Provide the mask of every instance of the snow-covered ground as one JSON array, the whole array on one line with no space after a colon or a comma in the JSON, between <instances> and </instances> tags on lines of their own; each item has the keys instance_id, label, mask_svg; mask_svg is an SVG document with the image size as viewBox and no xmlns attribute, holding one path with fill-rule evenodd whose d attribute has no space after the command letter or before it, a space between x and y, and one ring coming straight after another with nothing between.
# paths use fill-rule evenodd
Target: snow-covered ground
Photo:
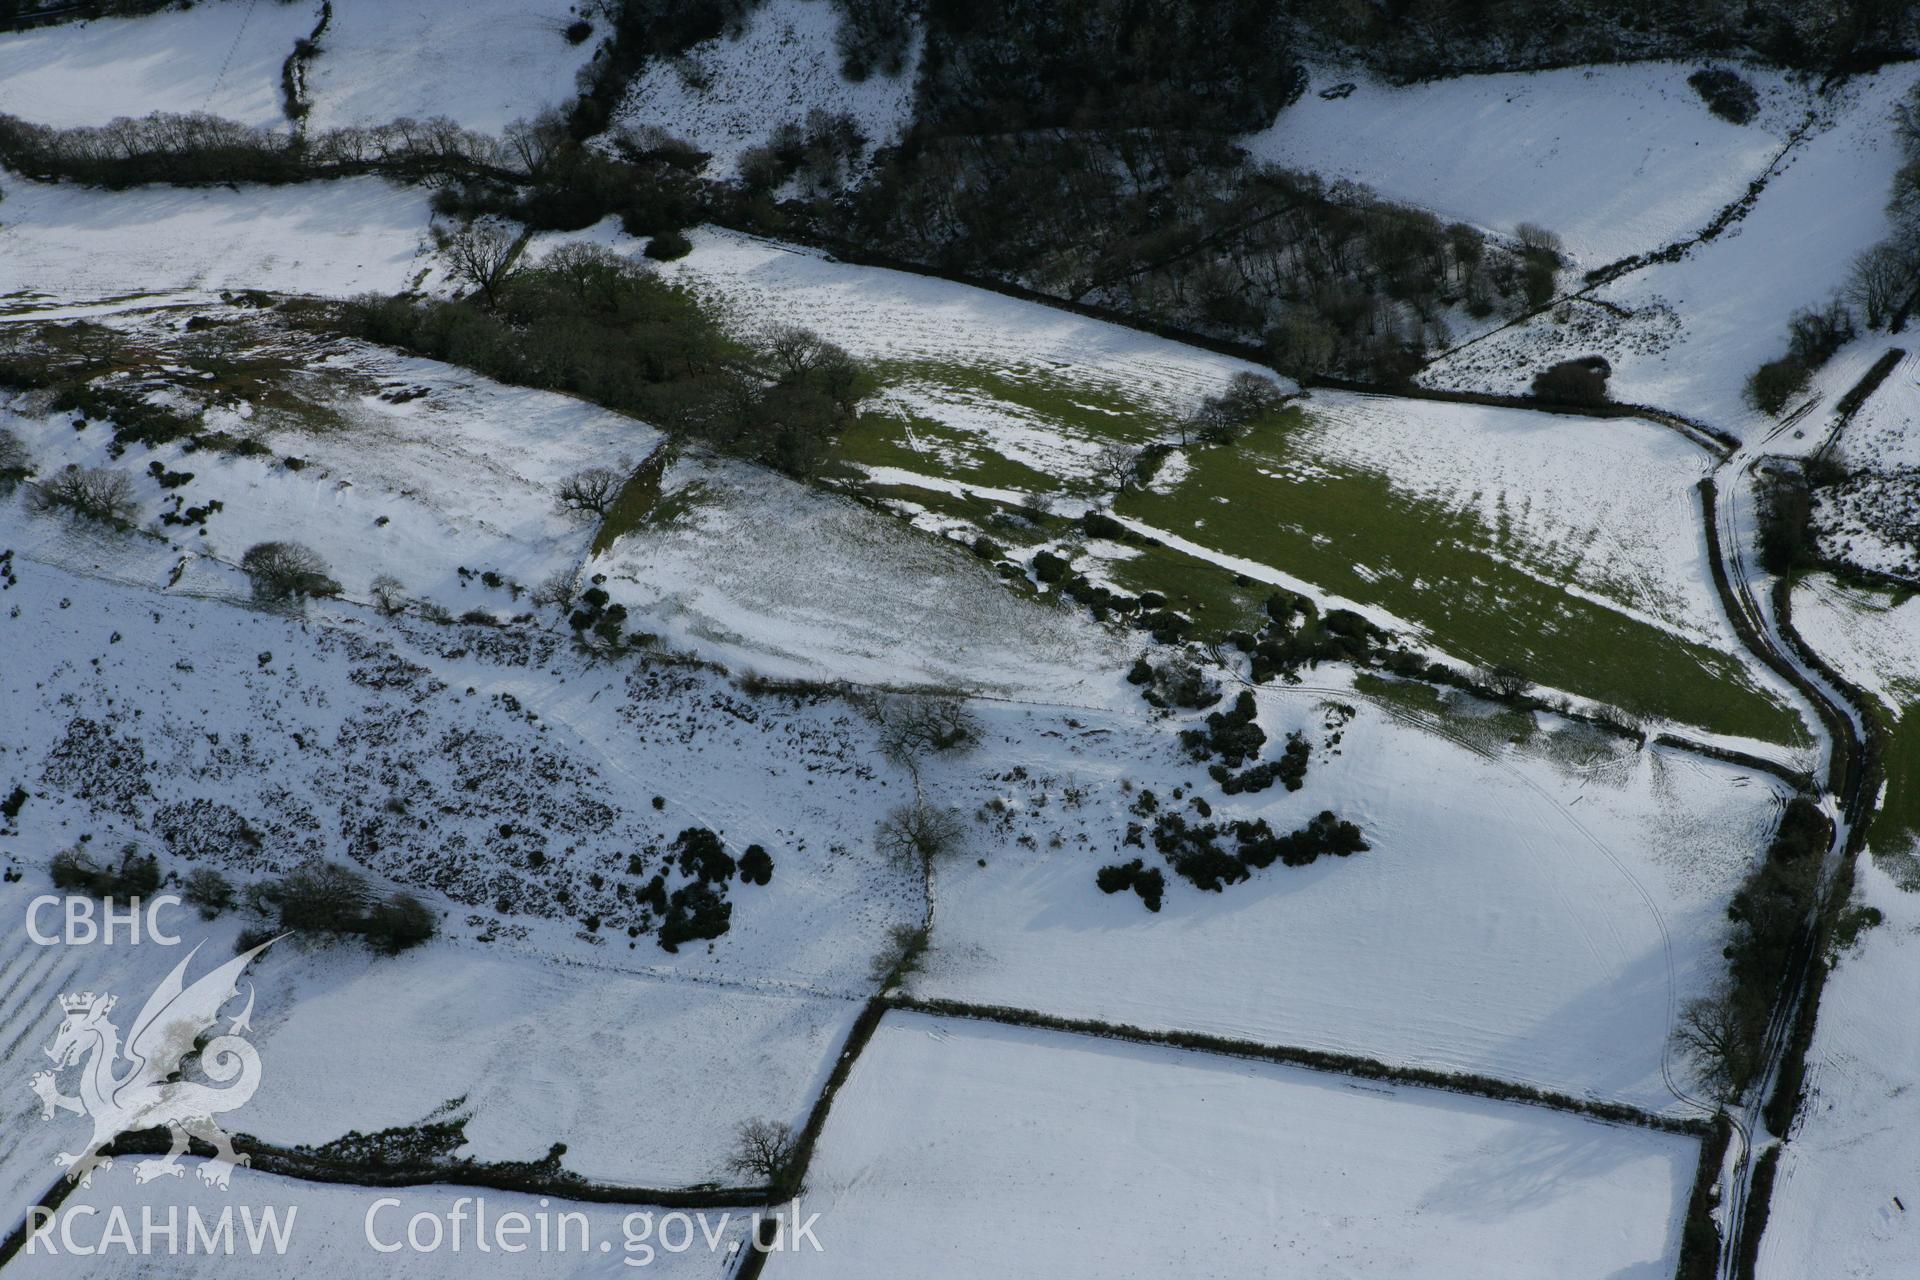
<instances>
[{"instance_id":1,"label":"snow-covered ground","mask_svg":"<svg viewBox=\"0 0 1920 1280\"><path fill-rule=\"evenodd\" d=\"M1836 459L1848 468L1887 472L1920 469L1920 353L1909 348L1844 428L1837 443ZM1903 339L1897 337L1866 345L1858 358L1848 363L1842 392L1860 378L1888 346L1900 346Z\"/></svg>"},{"instance_id":2,"label":"snow-covered ground","mask_svg":"<svg viewBox=\"0 0 1920 1280\"><path fill-rule=\"evenodd\" d=\"M859 84L846 81L834 40L841 21L838 8L826 0L768 0L752 9L739 33L698 44L676 58L652 62L633 81L615 115L616 125L654 125L710 154L709 174L732 179L743 151L764 144L777 126L790 123L805 126L812 110L850 114L866 142L866 153L895 141L911 119L921 40L916 32L906 66L897 77L875 73Z\"/></svg>"},{"instance_id":3,"label":"snow-covered ground","mask_svg":"<svg viewBox=\"0 0 1920 1280\"><path fill-rule=\"evenodd\" d=\"M56 127L104 124L118 116L205 112L255 125L283 125L282 67L298 40L308 34L317 20L318 4L249 0L204 0L200 3L137 17L107 18L0 33L0 112ZM9 183L7 221L13 220L16 189Z\"/></svg>"},{"instance_id":4,"label":"snow-covered ground","mask_svg":"<svg viewBox=\"0 0 1920 1280\"><path fill-rule=\"evenodd\" d=\"M1848 679L1878 699L1895 715L1920 698L1920 600L1912 596L1893 597L1884 592L1850 587L1824 574L1808 576L1797 583L1793 601L1793 623L1800 635Z\"/></svg>"},{"instance_id":5,"label":"snow-covered ground","mask_svg":"<svg viewBox=\"0 0 1920 1280\"><path fill-rule=\"evenodd\" d=\"M0 222L0 318L41 319L86 310L87 304L129 298L204 300L224 289L257 289L336 296L405 290L430 269L428 192L369 177L282 187L212 188L147 187L115 192L8 179Z\"/></svg>"},{"instance_id":6,"label":"snow-covered ground","mask_svg":"<svg viewBox=\"0 0 1920 1280\"><path fill-rule=\"evenodd\" d=\"M738 1181L725 1167L736 1123L758 1116L797 1126L811 1107L860 1005L794 988L674 981L576 961L547 962L456 943L434 943L399 957L377 960L359 947L314 945L295 937L278 942L246 971L262 1068L259 1091L231 1116L231 1128L273 1143L323 1146L347 1135L413 1126L432 1118L464 1120L465 1143L453 1154L481 1161L533 1161L564 1141L563 1169L612 1185L670 1187ZM86 1135L86 1121L64 1115L43 1122L38 1100L25 1088L61 1020L56 997L85 990L113 992L130 1014L193 945L204 942L189 975L195 978L232 955L237 918L204 923L187 907L160 915L182 946L40 947L10 929L0 975L7 987L5 1068L21 1087L4 1095L0 1141L0 1218L14 1215L51 1182L55 1152L75 1150ZM15 891L7 908L24 917L26 893ZM40 922L57 930L57 910Z\"/></svg>"},{"instance_id":7,"label":"snow-covered ground","mask_svg":"<svg viewBox=\"0 0 1920 1280\"><path fill-rule=\"evenodd\" d=\"M118 467L133 477L144 520L153 521L178 497L186 506L223 505L200 529L164 528L177 552L235 562L256 542L292 538L318 550L350 597L364 601L376 576L397 578L411 595L460 611L480 605L502 617L527 607L519 596L476 601L466 589L472 576L490 570L531 590L555 574L572 574L585 555L594 525L559 513L553 497L562 478L585 467L637 462L657 447L661 434L638 421L569 396L506 386L439 362L406 357L361 343L320 341L266 327L246 328L247 311L217 308L206 311L171 311L119 322L128 344L161 343L153 363L193 389L192 360L220 362L178 329L193 315L228 326L209 335L244 334L228 357L271 367L259 397L222 401L204 416L205 428L259 443L267 453L243 457L171 443L114 460L108 424L76 433L70 413L48 414L34 395L0 401L0 421L25 443L43 476L68 464ZM57 559L71 532L57 523L28 526L24 544ZM192 481L166 490L148 470L155 463Z\"/></svg>"},{"instance_id":8,"label":"snow-covered ground","mask_svg":"<svg viewBox=\"0 0 1920 1280\"><path fill-rule=\"evenodd\" d=\"M1716 118L1686 80L1697 64L1640 63L1457 77L1395 88L1354 69L1315 67L1305 96L1282 111L1272 127L1243 141L1255 156L1278 164L1363 184L1390 199L1429 208L1448 221L1463 221L1508 235L1522 222L1555 231L1582 270L1658 247L1698 230L1764 170L1806 109L1806 94L1779 73L1746 69L1742 73L1762 94L1763 112L1746 126ZM1321 96L1341 83L1353 86L1346 96Z\"/></svg>"},{"instance_id":9,"label":"snow-covered ground","mask_svg":"<svg viewBox=\"0 0 1920 1280\"><path fill-rule=\"evenodd\" d=\"M668 504L685 503L680 514L623 538L587 568L608 575L607 591L675 644L759 674L899 686L931 686L1064 703L1105 706L1134 697L1115 677L1129 666L1142 643L1127 633L1095 623L1084 612L1021 599L976 557L846 498L833 496L744 463L694 460L677 462L666 478Z\"/></svg>"},{"instance_id":10,"label":"snow-covered ground","mask_svg":"<svg viewBox=\"0 0 1920 1280\"><path fill-rule=\"evenodd\" d=\"M514 119L531 118L546 107L563 106L578 94L574 74L589 61L606 30L600 29L582 44L570 45L563 33L583 6L571 0L333 0L333 16L310 67L308 84L313 103L308 125L321 129L343 125L384 123L400 117L449 117L467 128L495 134Z\"/></svg>"},{"instance_id":11,"label":"snow-covered ground","mask_svg":"<svg viewBox=\"0 0 1920 1280\"><path fill-rule=\"evenodd\" d=\"M1857 866L1855 904L1879 911L1883 918L1842 955L1826 982L1807 1064L1806 1095L1796 1129L1781 1158L1756 1274L1767 1280L1813 1275L1854 1278L1897 1275L1909 1268L1920 1240L1920 1152L1913 1143L1915 1090L1920 1089L1920 1023L1903 1015L1920 983L1920 889L1912 875L1919 849L1906 831L1883 836L1879 827ZM1816 577L1794 592L1795 628L1845 675L1908 715L1920 693L1920 607L1910 599L1898 605ZM1887 785L1904 793L1902 807L1910 813L1914 778L1896 762Z\"/></svg>"},{"instance_id":12,"label":"snow-covered ground","mask_svg":"<svg viewBox=\"0 0 1920 1280\"><path fill-rule=\"evenodd\" d=\"M1222 799L1199 768L1161 768L1099 719L1026 747L1027 783L1002 782L995 792L1032 838L1008 841L987 812L970 848L937 872L932 951L912 989L919 994L1335 1051L1498 1077L1690 1115L1661 1077L1672 1001L1697 993L1718 970L1726 898L1769 832L1781 793L1769 777L1660 750L1638 752L1576 729L1509 748L1510 718L1486 722L1484 752L1398 720L1351 692L1332 689L1261 694L1261 718L1271 743L1298 728L1314 746L1304 789ZM1160 866L1153 848L1127 847L1097 823L1084 835L1061 793L1071 783L1108 796L1117 783L1132 784L1133 820L1150 829L1155 821L1137 792L1201 822L1174 786L1205 797L1229 818L1263 817L1288 832L1326 808L1360 825L1371 850L1297 869L1277 864L1217 893L1203 892L1169 872L1164 909L1149 914L1132 894L1103 895L1093 882L1097 867L1139 856Z\"/></svg>"},{"instance_id":13,"label":"snow-covered ground","mask_svg":"<svg viewBox=\"0 0 1920 1280\"><path fill-rule=\"evenodd\" d=\"M960 284L892 270L841 263L817 252L717 229L693 232L694 252L665 270L714 298L740 327L760 331L792 324L804 326L862 358L875 361L930 362L991 369L1053 368L1066 378L1110 388L1167 415L1191 411L1203 396L1220 391L1234 372L1272 373L1261 367L1116 325ZM540 237L535 247L570 238L590 239L636 255L645 243L623 236L611 220L575 237Z\"/></svg>"},{"instance_id":14,"label":"snow-covered ground","mask_svg":"<svg viewBox=\"0 0 1920 1280\"><path fill-rule=\"evenodd\" d=\"M775 1256L769 1276L886 1277L988 1275L1493 1277L1655 1277L1671 1274L1698 1144L1688 1138L1602 1125L1557 1113L1241 1061L1024 1029L890 1014L839 1093L811 1171L809 1211L819 1211L822 1251Z\"/></svg>"},{"instance_id":15,"label":"snow-covered ground","mask_svg":"<svg viewBox=\"0 0 1920 1280\"><path fill-rule=\"evenodd\" d=\"M1694 485L1712 469L1706 452L1678 432L1634 420L1584 418L1335 392L1315 392L1297 445L1312 458L1385 474L1396 490L1455 509L1472 509L1509 555L1639 619L1729 653L1739 646L1712 589Z\"/></svg>"},{"instance_id":16,"label":"snow-covered ground","mask_svg":"<svg viewBox=\"0 0 1920 1280\"><path fill-rule=\"evenodd\" d=\"M1820 120L1766 187L1751 211L1716 239L1695 247L1678 261L1651 265L1600 288L1593 297L1606 308L1579 301L1518 326L1457 350L1428 368L1421 380L1436 386L1523 391L1535 372L1556 360L1598 354L1612 362L1611 395L1701 418L1744 438L1763 433L1774 425L1743 404L1743 382L1759 364L1785 353L1787 320L1796 309L1823 304L1843 283L1854 258L1890 231L1884 207L1892 176L1902 163L1892 124L1892 110L1920 76L1920 66L1906 62L1848 81L1820 103Z\"/></svg>"},{"instance_id":17,"label":"snow-covered ground","mask_svg":"<svg viewBox=\"0 0 1920 1280\"><path fill-rule=\"evenodd\" d=\"M1850 421L1839 432L1830 456L1848 472L1847 479L1815 491L1815 521L1825 553L1865 568L1913 577L1920 574L1920 354L1905 353ZM1837 356L1815 385L1816 404L1805 421L1821 424L1823 411L1834 417L1831 401L1856 384L1888 347L1903 340L1874 335ZM1828 438L1818 430L1807 433L1815 445Z\"/></svg>"},{"instance_id":18,"label":"snow-covered ground","mask_svg":"<svg viewBox=\"0 0 1920 1280\"><path fill-rule=\"evenodd\" d=\"M228 1272L271 1280L349 1280L398 1274L430 1280L539 1275L558 1277L664 1276L671 1280L718 1280L732 1274L737 1259L730 1252L751 1230L750 1212L707 1210L704 1231L698 1216L667 1222L673 1211L649 1206L578 1203L497 1191L473 1192L451 1187L375 1189L298 1181L249 1170L236 1171L229 1191L212 1190L195 1176L200 1162L188 1159L183 1176L136 1183L133 1160L120 1163L68 1198L51 1232L9 1264L9 1275L97 1280L187 1280ZM210 1233L231 1213L232 1257L188 1251L194 1212ZM118 1209L137 1244L146 1222L178 1224L172 1249L165 1234L152 1234L150 1250L138 1254L109 1235ZM268 1209L283 1231L284 1248L265 1224ZM66 1240L93 1253L83 1257L67 1250ZM248 1247L250 1221L259 1247Z\"/></svg>"}]
</instances>

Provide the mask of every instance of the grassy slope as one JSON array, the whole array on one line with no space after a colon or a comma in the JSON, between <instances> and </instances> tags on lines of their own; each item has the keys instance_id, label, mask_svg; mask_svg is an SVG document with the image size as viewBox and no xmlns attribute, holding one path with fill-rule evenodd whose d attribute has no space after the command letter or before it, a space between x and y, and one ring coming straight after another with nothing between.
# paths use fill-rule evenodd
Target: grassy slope
<instances>
[{"instance_id":1,"label":"grassy slope","mask_svg":"<svg viewBox=\"0 0 1920 1280\"><path fill-rule=\"evenodd\" d=\"M1290 443L1297 411L1258 428L1236 448L1195 451L1189 475L1169 494L1135 491L1121 500L1120 511L1221 552L1274 565L1336 593L1384 608L1426 629L1441 649L1469 661L1514 666L1537 682L1642 713L1662 715L1720 732L1773 740L1792 740L1798 732L1793 713L1755 688L1736 659L1566 590L1569 583L1542 557L1466 509L1409 496L1382 475L1304 455ZM1578 586L1605 593L1610 584L1583 580Z\"/></svg>"},{"instance_id":2,"label":"grassy slope","mask_svg":"<svg viewBox=\"0 0 1920 1280\"><path fill-rule=\"evenodd\" d=\"M1194 450L1191 472L1168 493L1136 491L1121 499L1119 511L1221 552L1272 565L1338 594L1385 608L1429 631L1433 644L1463 660L1519 667L1540 684L1718 732L1793 743L1805 736L1792 711L1757 688L1736 658L1566 590L1573 584L1594 595L1632 598L1632 584L1594 580L1591 563L1575 575L1579 549L1532 547L1503 527L1491 527L1473 511L1405 494L1384 475L1313 456L1298 439L1297 410L1255 432L1237 448ZM888 384L938 388L942 400L1018 414L1068 440L1141 442L1170 434L1168 416L1107 387L1091 387L1045 368L989 369L913 361L882 370ZM991 430L968 430L965 413L939 423L896 408L870 415L842 444L845 459L994 488L1089 495L1099 487L1085 475L1043 471L1031 461L1009 457ZM1215 634L1243 625L1264 592L1237 585L1220 569L1164 548L1153 548L1107 567L1109 576L1127 588L1160 590ZM942 510L958 500L897 489L891 495ZM1000 542L1023 542L994 529Z\"/></svg>"}]
</instances>

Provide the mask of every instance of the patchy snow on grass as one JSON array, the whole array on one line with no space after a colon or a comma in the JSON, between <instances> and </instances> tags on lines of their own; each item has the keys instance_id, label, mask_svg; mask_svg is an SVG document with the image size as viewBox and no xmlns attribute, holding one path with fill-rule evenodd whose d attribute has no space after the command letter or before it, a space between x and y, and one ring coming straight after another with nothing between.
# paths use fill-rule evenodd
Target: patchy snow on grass
<instances>
[{"instance_id":1,"label":"patchy snow on grass","mask_svg":"<svg viewBox=\"0 0 1920 1280\"><path fill-rule=\"evenodd\" d=\"M1314 68L1306 95L1280 113L1273 126L1243 141L1256 158L1366 185L1385 198L1429 208L1447 221L1465 221L1506 235L1528 222L1557 233L1582 269L1659 247L1699 229L1765 169L1805 110L1804 94L1779 73L1741 70L1762 94L1763 112L1744 127L1718 119L1686 81L1695 64L1641 63L1456 77L1395 88L1353 69ZM1341 83L1352 87L1345 96L1321 96Z\"/></svg>"},{"instance_id":2,"label":"patchy snow on grass","mask_svg":"<svg viewBox=\"0 0 1920 1280\"><path fill-rule=\"evenodd\" d=\"M333 0L333 18L310 65L308 84L313 103L308 126L318 129L410 118L450 117L466 128L497 134L514 119L530 118L549 106L563 106L578 94L574 74L589 61L604 30L579 45L569 45L563 31L576 16L573 0Z\"/></svg>"},{"instance_id":3,"label":"patchy snow on grass","mask_svg":"<svg viewBox=\"0 0 1920 1280\"><path fill-rule=\"evenodd\" d=\"M154 112L185 113L205 112L255 125L284 125L281 66L316 22L317 4L209 0L136 17L111 17L0 33L0 111L40 124L62 127L104 124L117 117L140 117ZM8 221L14 215L12 183L8 184Z\"/></svg>"},{"instance_id":4,"label":"patchy snow on grass","mask_svg":"<svg viewBox=\"0 0 1920 1280\"><path fill-rule=\"evenodd\" d=\"M1260 366L1059 309L1014 299L988 290L899 271L840 263L822 253L707 227L690 233L694 252L663 270L715 299L742 329L762 331L785 325L801 325L870 362L929 362L1019 375L1025 367L1050 372L1064 380L1109 388L1168 416L1191 411L1203 396L1219 392L1234 372L1272 373ZM645 243L623 236L610 220L577 237L543 237L540 244L586 237L634 255Z\"/></svg>"},{"instance_id":5,"label":"patchy snow on grass","mask_svg":"<svg viewBox=\"0 0 1920 1280\"><path fill-rule=\"evenodd\" d=\"M634 80L615 114L616 125L654 125L710 154L710 176L734 178L742 151L765 143L776 127L790 123L805 126L811 110L851 114L866 143L866 152L895 142L911 120L921 38L916 31L905 69L896 77L875 73L859 84L845 80L834 41L841 22L838 8L825 0L768 0L746 15L742 31L698 44L675 59L653 61Z\"/></svg>"},{"instance_id":6,"label":"patchy snow on grass","mask_svg":"<svg viewBox=\"0 0 1920 1280\"><path fill-rule=\"evenodd\" d=\"M1639 421L1589 418L1335 392L1316 392L1308 403L1302 443L1314 457L1387 475L1396 489L1453 509L1472 509L1503 550L1519 562L1537 564L1554 578L1644 621L1726 651L1739 650L1711 584L1694 485L1712 469L1707 454L1677 432Z\"/></svg>"},{"instance_id":7,"label":"patchy snow on grass","mask_svg":"<svg viewBox=\"0 0 1920 1280\"><path fill-rule=\"evenodd\" d=\"M587 568L608 575L607 590L632 612L634 629L657 630L675 643L760 674L899 686L931 686L1072 703L1111 704L1139 642L1094 623L1083 613L1021 598L970 553L869 508L742 463L686 458L670 468L662 503L672 514L622 538Z\"/></svg>"},{"instance_id":8,"label":"patchy snow on grass","mask_svg":"<svg viewBox=\"0 0 1920 1280\"><path fill-rule=\"evenodd\" d=\"M1448 717L1434 732L1340 688L1262 691L1257 700L1269 745L1301 730L1313 749L1303 789L1223 797L1199 764L1177 764L1110 721L1094 718L1052 735L1024 732L1026 775L1052 779L968 794L983 826L965 852L937 869L932 950L912 989L918 994L1349 1053L1405 1064L1475 1073L1690 1115L1661 1079L1672 1004L1704 988L1719 971L1726 899L1771 830L1781 795L1769 777L1663 750L1639 751L1581 728L1537 729L1528 716ZM1193 797L1208 801L1217 822L1265 817L1277 832L1293 831L1324 809L1358 824L1371 850L1294 869L1276 864L1212 894L1166 870L1165 906L1150 914L1133 894L1102 895L1095 870L1136 857L1163 868L1151 832L1162 810L1202 823ZM1069 784L1114 807L1113 820L1082 831L1078 808L1061 800ZM1129 820L1144 829L1138 846L1115 838Z\"/></svg>"},{"instance_id":9,"label":"patchy snow on grass","mask_svg":"<svg viewBox=\"0 0 1920 1280\"><path fill-rule=\"evenodd\" d=\"M9 180L0 228L0 320L46 318L47 308L110 299L205 300L222 290L256 289L335 296L403 290L430 268L428 192L366 177L281 187L209 188L145 187L119 192Z\"/></svg>"},{"instance_id":10,"label":"patchy snow on grass","mask_svg":"<svg viewBox=\"0 0 1920 1280\"><path fill-rule=\"evenodd\" d=\"M1823 304L1844 282L1854 257L1889 234L1884 206L1892 177L1902 162L1892 125L1892 109L1920 75L1920 66L1896 64L1847 82L1820 104L1821 121L1793 151L1746 216L1675 262L1653 264L1601 287L1593 303L1575 302L1459 350L1430 366L1421 380L1437 386L1523 392L1534 374L1556 360L1600 353L1612 363L1611 391L1615 399L1650 404L1705 420L1744 439L1763 434L1775 425L1744 404L1744 381L1755 368L1785 352L1788 320L1796 309Z\"/></svg>"},{"instance_id":11,"label":"patchy snow on grass","mask_svg":"<svg viewBox=\"0 0 1920 1280\"><path fill-rule=\"evenodd\" d=\"M1536 1275L1567 1279L1669 1274L1698 1144L1686 1138L1600 1124L1553 1112L1217 1057L1031 1030L896 1014L885 1020L838 1096L808 1179L823 1250L774 1256L770 1276L898 1277L962 1275L1354 1275L1447 1278Z\"/></svg>"},{"instance_id":12,"label":"patchy snow on grass","mask_svg":"<svg viewBox=\"0 0 1920 1280\"><path fill-rule=\"evenodd\" d=\"M1814 522L1825 554L1864 568L1913 577L1920 576L1920 355L1904 354L1852 418L1840 427L1830 456L1847 471L1847 478L1814 491ZM1794 432L1809 450L1829 439L1822 426L1838 419L1834 401L1859 382L1892 343L1903 341L1874 333L1840 353L1816 380L1813 408L1801 416L1802 427Z\"/></svg>"}]
</instances>

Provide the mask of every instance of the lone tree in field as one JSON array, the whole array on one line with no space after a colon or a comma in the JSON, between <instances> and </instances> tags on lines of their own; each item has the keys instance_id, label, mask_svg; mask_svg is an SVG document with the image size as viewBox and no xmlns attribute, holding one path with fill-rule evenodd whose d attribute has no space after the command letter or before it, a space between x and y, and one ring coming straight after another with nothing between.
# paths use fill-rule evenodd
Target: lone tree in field
<instances>
[{"instance_id":1,"label":"lone tree in field","mask_svg":"<svg viewBox=\"0 0 1920 1280\"><path fill-rule=\"evenodd\" d=\"M881 705L880 747L888 758L910 769L928 755L963 752L974 745L980 736L980 723L961 701L950 698L902 696L890 699Z\"/></svg>"},{"instance_id":2,"label":"lone tree in field","mask_svg":"<svg viewBox=\"0 0 1920 1280\"><path fill-rule=\"evenodd\" d=\"M1877 329L1889 320L1913 286L1915 267L1912 255L1891 244L1880 244L1869 249L1856 258L1844 290L1844 297L1862 310L1868 329Z\"/></svg>"},{"instance_id":3,"label":"lone tree in field","mask_svg":"<svg viewBox=\"0 0 1920 1280\"><path fill-rule=\"evenodd\" d=\"M255 597L264 601L282 601L296 598L338 595L341 589L340 584L329 576L325 562L315 551L299 542L272 541L253 545L241 558L240 567L249 577Z\"/></svg>"},{"instance_id":4,"label":"lone tree in field","mask_svg":"<svg viewBox=\"0 0 1920 1280\"><path fill-rule=\"evenodd\" d=\"M84 518L119 527L126 527L135 523L138 510L131 481L125 473L106 468L81 468L71 464L44 481L39 491L39 504L45 507L66 509Z\"/></svg>"},{"instance_id":5,"label":"lone tree in field","mask_svg":"<svg viewBox=\"0 0 1920 1280\"><path fill-rule=\"evenodd\" d=\"M604 517L622 488L624 481L619 473L609 468L591 467L570 475L561 482L556 497L559 507L566 512Z\"/></svg>"},{"instance_id":6,"label":"lone tree in field","mask_svg":"<svg viewBox=\"0 0 1920 1280\"><path fill-rule=\"evenodd\" d=\"M875 846L885 855L899 862L928 867L936 860L958 850L965 836L965 827L959 814L954 810L933 805L921 799L894 807L878 824L875 834Z\"/></svg>"},{"instance_id":7,"label":"lone tree in field","mask_svg":"<svg viewBox=\"0 0 1920 1280\"><path fill-rule=\"evenodd\" d=\"M370 586L370 593L382 614L388 616L394 616L403 611L406 606L404 584L391 574L382 574L375 577Z\"/></svg>"},{"instance_id":8,"label":"lone tree in field","mask_svg":"<svg viewBox=\"0 0 1920 1280\"><path fill-rule=\"evenodd\" d=\"M789 1127L764 1117L742 1121L737 1128L735 1148L726 1165L734 1173L763 1180L768 1187L783 1188L793 1170L798 1138Z\"/></svg>"},{"instance_id":9,"label":"lone tree in field","mask_svg":"<svg viewBox=\"0 0 1920 1280\"><path fill-rule=\"evenodd\" d=\"M1688 1058L1697 1079L1721 1101L1728 1101L1738 1096L1752 1079L1757 1063L1752 1020L1743 1016L1731 988L1723 987L1686 1005L1673 1031L1674 1044Z\"/></svg>"},{"instance_id":10,"label":"lone tree in field","mask_svg":"<svg viewBox=\"0 0 1920 1280\"><path fill-rule=\"evenodd\" d=\"M1124 492L1135 479L1141 456L1139 449L1117 442L1112 442L1102 447L1095 456L1094 463L1097 473L1114 493Z\"/></svg>"},{"instance_id":11,"label":"lone tree in field","mask_svg":"<svg viewBox=\"0 0 1920 1280\"><path fill-rule=\"evenodd\" d=\"M496 223L475 221L468 223L453 231L437 233L438 246L455 278L479 290L489 310L497 305L500 291L517 269L518 256L515 238Z\"/></svg>"},{"instance_id":12,"label":"lone tree in field","mask_svg":"<svg viewBox=\"0 0 1920 1280\"><path fill-rule=\"evenodd\" d=\"M1531 687L1531 682L1525 674L1516 668L1505 664L1498 664L1481 670L1477 673L1480 682L1501 698L1514 699L1524 695Z\"/></svg>"}]
</instances>

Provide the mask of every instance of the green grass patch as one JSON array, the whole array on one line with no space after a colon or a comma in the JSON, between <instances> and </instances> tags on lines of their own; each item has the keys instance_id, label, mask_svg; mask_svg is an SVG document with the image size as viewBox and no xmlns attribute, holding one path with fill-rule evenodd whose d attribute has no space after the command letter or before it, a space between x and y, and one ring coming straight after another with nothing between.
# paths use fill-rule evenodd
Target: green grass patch
<instances>
[{"instance_id":1,"label":"green grass patch","mask_svg":"<svg viewBox=\"0 0 1920 1280\"><path fill-rule=\"evenodd\" d=\"M1174 424L1168 414L1145 405L1109 383L1077 380L1068 367L1032 365L987 367L954 362L917 360L882 362L873 370L881 385L913 390L954 408L950 421L933 411L908 411L897 405L867 411L840 439L836 455L838 461L869 466L889 466L982 486L1027 492L1088 494L1099 488L1099 480L1075 472L1085 468L1060 467L1058 474L1003 452L990 432L971 430L969 423L983 415L1006 422L1010 428L1064 441L1115 442L1138 445L1168 437Z\"/></svg>"},{"instance_id":2,"label":"green grass patch","mask_svg":"<svg viewBox=\"0 0 1920 1280\"><path fill-rule=\"evenodd\" d=\"M661 497L662 481L671 450L663 444L644 460L627 479L603 519L590 547L590 554L602 554L620 537L632 531L654 514ZM690 500L683 494L676 494L684 501Z\"/></svg>"},{"instance_id":3,"label":"green grass patch","mask_svg":"<svg viewBox=\"0 0 1920 1280\"><path fill-rule=\"evenodd\" d=\"M891 467L991 488L1050 494L1060 492L1068 486L1063 480L1005 456L987 446L985 439L924 417L889 411L868 411L839 438L835 456L838 461L876 467Z\"/></svg>"},{"instance_id":4,"label":"green grass patch","mask_svg":"<svg viewBox=\"0 0 1920 1280\"><path fill-rule=\"evenodd\" d=\"M1294 408L1256 429L1238 447L1195 450L1188 476L1170 493L1131 491L1118 503L1120 512L1216 551L1273 566L1349 599L1382 607L1426 630L1439 649L1470 662L1517 667L1535 681L1642 714L1663 716L1717 732L1791 744L1806 740L1794 711L1756 686L1737 659L1571 593L1542 565L1522 565L1475 512L1397 490L1385 476L1319 458L1297 458L1289 438L1303 419Z\"/></svg>"}]
</instances>

